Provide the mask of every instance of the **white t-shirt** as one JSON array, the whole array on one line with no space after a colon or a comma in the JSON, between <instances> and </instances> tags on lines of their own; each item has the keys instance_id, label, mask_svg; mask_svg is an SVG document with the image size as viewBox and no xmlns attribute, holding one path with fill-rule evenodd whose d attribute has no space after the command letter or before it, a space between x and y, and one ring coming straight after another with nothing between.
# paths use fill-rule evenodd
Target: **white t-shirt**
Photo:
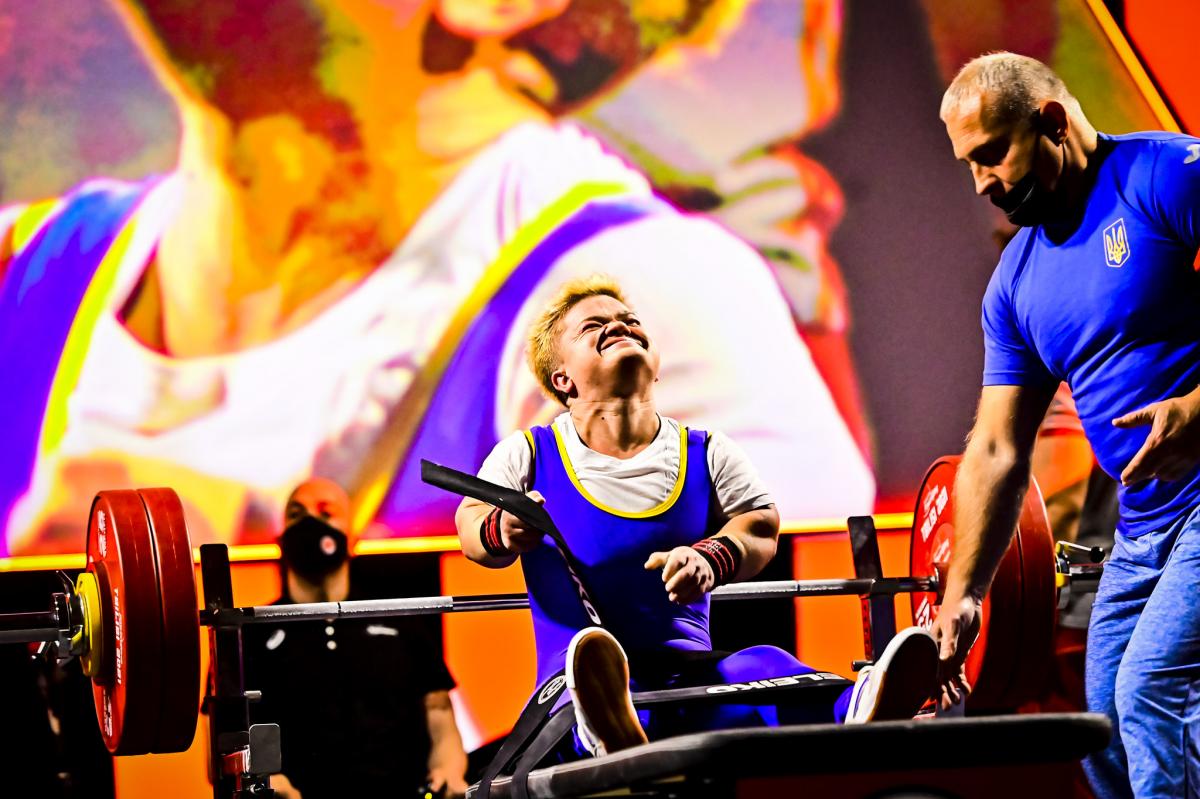
<instances>
[{"instance_id":1,"label":"white t-shirt","mask_svg":"<svg viewBox=\"0 0 1200 799\"><path fill-rule=\"evenodd\" d=\"M396 251L353 291L302 328L267 344L224 355L178 360L147 349L128 333L117 316L148 265L159 237L180 209L180 175L163 180L141 204L131 222L135 230L85 357L60 446L39 461L31 489L15 508L7 534L12 550L79 551L79 529L97 489L137 485L172 485L183 499L194 543L265 539L274 534L287 496L296 484L315 473L347 484L455 313L506 243L550 204L584 181L620 183L634 196L650 196L646 181L573 124L533 124L515 127L479 154L428 207ZM695 427L724 430L743 445L771 488L784 519L870 512L875 482L796 331L770 270L752 249L710 220L666 212L605 231L560 257L524 305L506 339L498 342L498 369L479 378L496 381L496 438L551 420L561 407L544 396L524 361L524 336L534 316L561 283L576 276L606 271L622 284L663 354L658 397L660 411Z\"/></svg>"},{"instance_id":2,"label":"white t-shirt","mask_svg":"<svg viewBox=\"0 0 1200 799\"><path fill-rule=\"evenodd\" d=\"M660 426L656 437L646 448L626 460L593 451L581 439L567 411L554 418L553 426L563 442L572 468L586 492L603 504L624 512L641 512L659 505L669 496L677 481L680 464L680 422L660 415ZM707 465L721 513L727 518L773 504L768 491L744 451L723 432L710 431L707 449ZM479 472L480 478L523 492L530 491L533 481L533 454L523 432L519 431L500 441L486 459Z\"/></svg>"}]
</instances>

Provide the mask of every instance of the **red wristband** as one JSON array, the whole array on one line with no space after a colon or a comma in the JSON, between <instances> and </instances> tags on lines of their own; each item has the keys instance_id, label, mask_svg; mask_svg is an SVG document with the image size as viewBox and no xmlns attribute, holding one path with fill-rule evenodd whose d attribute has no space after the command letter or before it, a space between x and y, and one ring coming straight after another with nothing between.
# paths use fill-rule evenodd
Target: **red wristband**
<instances>
[{"instance_id":1,"label":"red wristband","mask_svg":"<svg viewBox=\"0 0 1200 799\"><path fill-rule=\"evenodd\" d=\"M493 557L507 557L513 554L504 547L500 531L500 521L502 512L501 508L494 508L482 522L480 530L481 542L486 552Z\"/></svg>"},{"instance_id":2,"label":"red wristband","mask_svg":"<svg viewBox=\"0 0 1200 799\"><path fill-rule=\"evenodd\" d=\"M715 585L721 585L727 583L735 577L742 559L742 553L725 535L704 539L692 545L692 548L699 552L711 566L715 577Z\"/></svg>"}]
</instances>

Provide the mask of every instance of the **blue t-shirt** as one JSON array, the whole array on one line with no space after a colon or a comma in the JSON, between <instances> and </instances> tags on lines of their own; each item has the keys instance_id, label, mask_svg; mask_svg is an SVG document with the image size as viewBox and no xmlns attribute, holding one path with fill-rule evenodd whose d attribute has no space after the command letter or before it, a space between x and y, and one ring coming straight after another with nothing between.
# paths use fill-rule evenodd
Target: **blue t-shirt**
<instances>
[{"instance_id":1,"label":"blue t-shirt","mask_svg":"<svg viewBox=\"0 0 1200 799\"><path fill-rule=\"evenodd\" d=\"M1096 157L1101 159L1079 227L1065 232L1039 226L1021 229L1004 251L985 294L982 313L985 343L984 385L1047 385L1066 380L1072 389L1084 429L1102 468L1117 478L1148 436L1149 426L1123 430L1113 427L1111 420L1156 401L1187 394L1200 384L1200 199L1200 139L1178 134L1150 132L1102 137ZM1177 482L1151 480L1120 490L1120 531L1131 538L1161 527L1200 504L1200 471L1199 467Z\"/></svg>"}]
</instances>

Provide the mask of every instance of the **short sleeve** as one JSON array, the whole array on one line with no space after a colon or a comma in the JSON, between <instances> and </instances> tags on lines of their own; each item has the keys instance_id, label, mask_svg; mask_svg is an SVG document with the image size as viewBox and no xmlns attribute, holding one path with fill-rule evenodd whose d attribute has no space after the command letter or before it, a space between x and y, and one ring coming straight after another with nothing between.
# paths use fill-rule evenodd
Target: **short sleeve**
<instances>
[{"instance_id":1,"label":"short sleeve","mask_svg":"<svg viewBox=\"0 0 1200 799\"><path fill-rule=\"evenodd\" d=\"M419 647L421 654L421 662L416 664L418 686L421 692L425 694L437 691L450 691L456 687L456 683L449 671L444 659L439 653L436 647L431 646Z\"/></svg>"},{"instance_id":2,"label":"short sleeve","mask_svg":"<svg viewBox=\"0 0 1200 799\"><path fill-rule=\"evenodd\" d=\"M523 492L528 492L532 486L532 450L528 439L523 431L517 431L501 440L487 457L478 472L480 478L492 483Z\"/></svg>"},{"instance_id":3,"label":"short sleeve","mask_svg":"<svg viewBox=\"0 0 1200 799\"><path fill-rule=\"evenodd\" d=\"M728 518L774 504L773 500L755 468L742 448L722 432L712 432L708 442L707 458L714 491L722 514Z\"/></svg>"},{"instance_id":4,"label":"short sleeve","mask_svg":"<svg viewBox=\"0 0 1200 799\"><path fill-rule=\"evenodd\" d=\"M1179 135L1163 142L1154 164L1152 181L1153 191L1153 207L1162 224L1187 247L1193 252L1200 249L1200 139Z\"/></svg>"},{"instance_id":5,"label":"short sleeve","mask_svg":"<svg viewBox=\"0 0 1200 799\"><path fill-rule=\"evenodd\" d=\"M1011 301L1001 277L1004 273L1003 264L995 272L984 296L982 311L982 324L984 336L984 361L983 386L1000 385L1041 386L1057 382L1031 347L1017 325Z\"/></svg>"}]
</instances>

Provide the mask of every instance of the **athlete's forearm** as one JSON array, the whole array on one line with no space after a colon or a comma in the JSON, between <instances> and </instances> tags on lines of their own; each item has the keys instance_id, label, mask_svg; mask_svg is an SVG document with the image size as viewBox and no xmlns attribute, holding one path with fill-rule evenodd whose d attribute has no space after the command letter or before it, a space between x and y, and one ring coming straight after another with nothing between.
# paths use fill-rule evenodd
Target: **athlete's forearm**
<instances>
[{"instance_id":1,"label":"athlete's forearm","mask_svg":"<svg viewBox=\"0 0 1200 799\"><path fill-rule=\"evenodd\" d=\"M481 526L488 515L495 508L491 505L472 498L464 498L457 510L455 516L456 528L462 550L469 560L489 568L503 568L514 562L516 555L500 557L491 554L485 549L481 536Z\"/></svg>"},{"instance_id":2,"label":"athlete's forearm","mask_svg":"<svg viewBox=\"0 0 1200 799\"><path fill-rule=\"evenodd\" d=\"M954 522L955 536L953 557L950 565L944 605L954 602L968 595L980 600L987 593L999 564L1013 536L1024 496L1029 484L1031 465L1028 457L1021 457L1014 449L998 445L994 442L973 439L967 446L956 477Z\"/></svg>"},{"instance_id":3,"label":"athlete's forearm","mask_svg":"<svg viewBox=\"0 0 1200 799\"><path fill-rule=\"evenodd\" d=\"M757 575L775 555L780 523L776 507L772 505L767 507L740 514L730 519L722 528L717 535L726 536L733 540L742 553L741 563L733 581L748 580Z\"/></svg>"}]
</instances>

